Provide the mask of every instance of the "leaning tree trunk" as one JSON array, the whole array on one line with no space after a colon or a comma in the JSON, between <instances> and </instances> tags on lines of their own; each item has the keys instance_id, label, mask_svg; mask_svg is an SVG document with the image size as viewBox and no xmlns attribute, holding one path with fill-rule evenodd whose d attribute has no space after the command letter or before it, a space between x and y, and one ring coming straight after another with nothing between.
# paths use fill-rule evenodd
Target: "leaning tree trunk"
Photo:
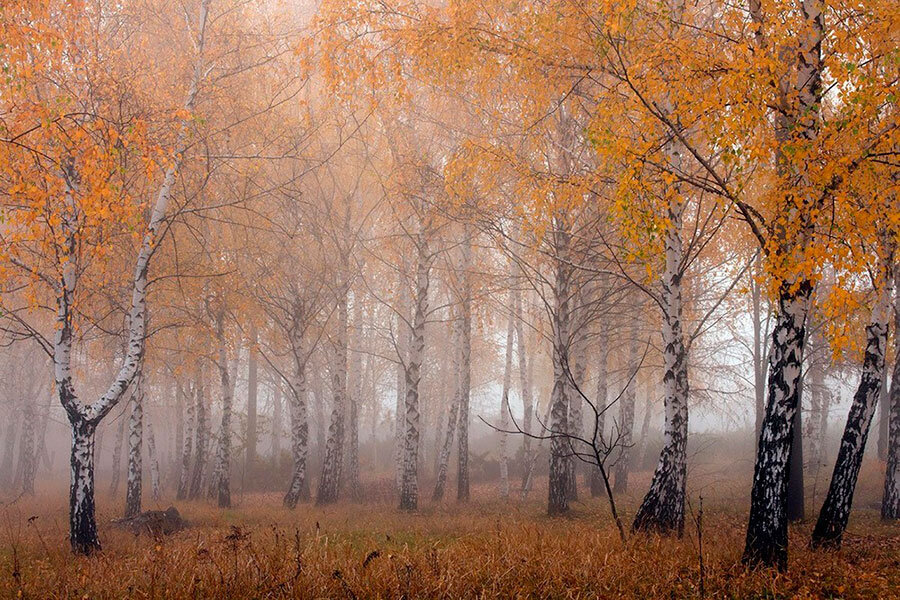
<instances>
[{"instance_id":1,"label":"leaning tree trunk","mask_svg":"<svg viewBox=\"0 0 900 600\"><path fill-rule=\"evenodd\" d=\"M501 396L500 415L500 434L499 446L500 468L500 494L503 499L508 499L510 490L509 477L509 460L507 448L510 410L509 399L509 394L511 382L512 360L512 355L515 320L514 315L511 311L508 320L505 353L505 360L504 373ZM514 298L510 297L510 304L514 305Z\"/></svg>"},{"instance_id":2,"label":"leaning tree trunk","mask_svg":"<svg viewBox=\"0 0 900 600\"><path fill-rule=\"evenodd\" d=\"M154 501L158 501L160 497L160 476L159 463L156 448L155 437L153 431L152 423L148 422L147 426L148 430L148 458L150 462L151 497Z\"/></svg>"},{"instance_id":3,"label":"leaning tree trunk","mask_svg":"<svg viewBox=\"0 0 900 600\"><path fill-rule=\"evenodd\" d=\"M551 440L549 466L548 514L555 515L567 512L569 508L568 464L571 459L571 444L568 435L569 386L568 375L568 355L570 339L569 277L570 269L566 260L569 240L568 233L560 226L554 235L557 257L554 287L553 336L553 386L551 394L551 403L549 433Z\"/></svg>"},{"instance_id":4,"label":"leaning tree trunk","mask_svg":"<svg viewBox=\"0 0 900 600\"><path fill-rule=\"evenodd\" d=\"M841 544L843 532L846 528L867 439L881 389L885 363L891 290L891 266L883 269L886 276L882 279L879 301L874 308L870 324L866 328L866 345L862 376L851 405L828 492L812 535L812 547L825 546L837 547Z\"/></svg>"},{"instance_id":5,"label":"leaning tree trunk","mask_svg":"<svg viewBox=\"0 0 900 600\"><path fill-rule=\"evenodd\" d=\"M27 495L34 496L35 492L34 487L36 466L35 445L35 423L36 417L34 407L34 399L29 399L25 405L23 416L23 426L22 437L20 443L20 461L22 465L22 492Z\"/></svg>"},{"instance_id":6,"label":"leaning tree trunk","mask_svg":"<svg viewBox=\"0 0 900 600\"><path fill-rule=\"evenodd\" d=\"M881 510L882 519L891 520L900 519L900 261L895 265L894 274L895 295L894 304L894 361L889 399L890 405L890 422L887 455L887 462Z\"/></svg>"},{"instance_id":7,"label":"leaning tree trunk","mask_svg":"<svg viewBox=\"0 0 900 600\"><path fill-rule=\"evenodd\" d=\"M182 444L180 448L181 454L180 458L181 462L176 499L181 500L185 499L188 494L190 479L190 471L194 432L194 421L195 405L189 397L185 405ZM184 398L184 392L180 383L178 387L180 395Z\"/></svg>"},{"instance_id":8,"label":"leaning tree trunk","mask_svg":"<svg viewBox=\"0 0 900 600\"><path fill-rule=\"evenodd\" d=\"M200 496L202 488L204 474L208 457L210 432L205 390L203 383L202 366L198 371L195 388L196 400L196 456L194 462L188 494L188 499L195 499Z\"/></svg>"},{"instance_id":9,"label":"leaning tree trunk","mask_svg":"<svg viewBox=\"0 0 900 600\"><path fill-rule=\"evenodd\" d=\"M620 449L614 471L615 478L613 491L617 493L623 493L627 491L630 466L632 460L631 453L635 415L637 376L639 366L638 347L638 328L634 325L631 329L631 339L629 343L628 372L629 380L619 407L619 415L618 438L616 442ZM632 322L636 324L637 320Z\"/></svg>"},{"instance_id":10,"label":"leaning tree trunk","mask_svg":"<svg viewBox=\"0 0 900 600\"><path fill-rule=\"evenodd\" d=\"M418 456L420 440L420 398L421 368L424 355L425 342L424 337L426 316L428 308L428 298L430 259L427 240L424 235L420 235L417 243L418 249L415 308L412 325L410 354L406 365L405 384L406 388L405 411L405 428L403 464L400 492L400 510L416 510L418 506Z\"/></svg>"},{"instance_id":11,"label":"leaning tree trunk","mask_svg":"<svg viewBox=\"0 0 900 600\"><path fill-rule=\"evenodd\" d=\"M679 537L683 534L686 475L686 450L688 422L688 379L687 354L682 327L682 286L683 250L681 232L684 204L680 197L670 201L665 239L666 263L662 279L660 300L663 312L663 325L662 329L665 391L664 402L665 417L664 432L664 445L650 487L639 508L632 529L665 533L676 533Z\"/></svg>"},{"instance_id":12,"label":"leaning tree trunk","mask_svg":"<svg viewBox=\"0 0 900 600\"><path fill-rule=\"evenodd\" d=\"M345 414L347 402L347 378L348 356L347 348L348 334L348 319L347 292L346 287L342 292L338 302L338 328L332 377L333 403L326 444L324 461L321 478L317 492L316 505L324 505L334 503L339 499L344 458L345 426Z\"/></svg>"},{"instance_id":13,"label":"leaning tree trunk","mask_svg":"<svg viewBox=\"0 0 900 600\"><path fill-rule=\"evenodd\" d=\"M783 283L777 300L777 314L772 334L772 345L769 358L768 402L758 445L751 496L751 506L743 558L744 563L774 565L782 569L787 565L787 484L790 449L795 431L793 427L795 412L798 408L799 388L805 333L804 329L812 287L808 280L802 280L796 284Z\"/></svg>"},{"instance_id":14,"label":"leaning tree trunk","mask_svg":"<svg viewBox=\"0 0 900 600\"><path fill-rule=\"evenodd\" d=\"M134 517L141 513L142 505L142 463L143 429L143 410L144 390L142 374L138 372L132 396L132 410L130 415L128 431L128 460L125 514L126 519Z\"/></svg>"},{"instance_id":15,"label":"leaning tree trunk","mask_svg":"<svg viewBox=\"0 0 900 600\"><path fill-rule=\"evenodd\" d=\"M470 498L469 447L469 431L471 387L471 352L472 320L472 282L471 278L472 248L471 235L467 228L465 232L465 242L463 248L462 274L463 278L463 293L461 310L462 314L461 351L460 399L458 421L457 467L457 502L468 502Z\"/></svg>"},{"instance_id":16,"label":"leaning tree trunk","mask_svg":"<svg viewBox=\"0 0 900 600\"><path fill-rule=\"evenodd\" d=\"M461 365L459 344L461 337L461 323L455 318L451 338L451 350L454 376L453 377L453 398L449 411L443 444L440 451L435 488L431 499L436 502L443 498L449 466L449 461L457 427L461 395L460 381L461 377Z\"/></svg>"}]
</instances>

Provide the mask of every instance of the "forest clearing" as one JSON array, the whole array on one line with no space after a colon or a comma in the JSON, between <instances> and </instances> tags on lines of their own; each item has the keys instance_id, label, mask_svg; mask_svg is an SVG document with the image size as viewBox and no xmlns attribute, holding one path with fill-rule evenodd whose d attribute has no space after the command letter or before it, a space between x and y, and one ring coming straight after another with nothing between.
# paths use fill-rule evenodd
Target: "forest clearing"
<instances>
[{"instance_id":1,"label":"forest clearing","mask_svg":"<svg viewBox=\"0 0 900 600\"><path fill-rule=\"evenodd\" d=\"M895 0L1 0L0 5L0 593L19 598L900 598L900 15Z\"/></svg>"},{"instance_id":2,"label":"forest clearing","mask_svg":"<svg viewBox=\"0 0 900 600\"><path fill-rule=\"evenodd\" d=\"M542 501L501 502L493 485L474 486L472 503L462 507L454 502L426 506L413 516L396 510L388 496L362 505L347 503L295 512L285 511L277 494L255 494L243 497L233 509L223 512L203 502L177 503L191 527L171 536L136 535L102 524L103 557L72 560L65 544L65 503L40 500L34 505L18 504L4 508L0 592L4 597L49 598L737 598L893 598L900 587L900 531L896 523L881 523L877 509L879 495L873 471L864 472L858 495L864 509L854 516L841 551L821 553L809 549L811 522L792 525L790 566L786 573L748 570L740 564L746 506L736 507L731 498L740 492L736 482L721 481L706 492L702 525L704 568L702 591L697 530L697 497L693 498L692 522L683 539L636 536L622 544L602 500L588 498L573 506L572 514L561 520L547 518ZM119 515L105 501L97 511L101 523ZM630 515L637 507L634 496L622 502ZM649 472L634 477L641 484L649 483ZM167 499L153 505L168 506Z\"/></svg>"}]
</instances>

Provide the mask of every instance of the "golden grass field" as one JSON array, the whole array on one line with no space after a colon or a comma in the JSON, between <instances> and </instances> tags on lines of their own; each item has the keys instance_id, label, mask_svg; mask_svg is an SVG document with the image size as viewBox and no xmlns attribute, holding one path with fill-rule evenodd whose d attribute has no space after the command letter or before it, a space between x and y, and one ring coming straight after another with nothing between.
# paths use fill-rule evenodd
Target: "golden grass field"
<instances>
[{"instance_id":1,"label":"golden grass field","mask_svg":"<svg viewBox=\"0 0 900 600\"><path fill-rule=\"evenodd\" d=\"M205 502L177 504L183 515L192 522L192 528L160 540L111 528L108 521L118 516L120 500L97 495L103 551L91 557L74 557L67 548L65 494L46 493L36 501L21 499L0 509L0 598L673 598L900 598L900 524L882 524L873 506L877 493L877 475L869 468L842 550L812 552L808 547L811 521L792 527L789 571L748 572L740 564L747 507L735 498L737 487L724 485L705 489L703 528L704 579L701 583L696 522L692 520L683 540L638 536L621 544L604 502L588 499L574 504L571 516L551 519L544 515L543 491L539 486L527 503L492 500L493 487L477 488L473 502L461 507L450 501L436 507L428 503L416 514L399 513L386 498L367 505L344 503L323 509L303 504L291 513L281 507L279 494L237 495L238 507L224 512ZM638 496L623 499L624 516L633 515ZM645 477L636 477L634 490L643 490ZM690 503L696 516L696 494ZM164 501L146 508L165 507Z\"/></svg>"}]
</instances>

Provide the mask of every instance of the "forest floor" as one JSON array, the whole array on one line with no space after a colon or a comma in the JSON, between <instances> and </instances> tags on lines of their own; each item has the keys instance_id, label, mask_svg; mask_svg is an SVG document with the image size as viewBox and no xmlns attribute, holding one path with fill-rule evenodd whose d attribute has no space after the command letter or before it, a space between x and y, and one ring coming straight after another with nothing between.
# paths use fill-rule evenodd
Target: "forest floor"
<instances>
[{"instance_id":1,"label":"forest floor","mask_svg":"<svg viewBox=\"0 0 900 600\"><path fill-rule=\"evenodd\" d=\"M176 503L192 527L163 539L135 535L109 526L122 502L98 496L98 516L104 550L90 557L74 557L67 548L65 494L45 493L37 501L21 499L0 508L0 598L602 598L900 598L900 525L882 523L873 504L875 481L864 486L841 551L811 551L808 545L813 518L791 527L789 571L746 571L740 564L746 521L746 502L736 502L728 485L705 491L702 525L703 573L701 578L696 496L692 497L688 524L683 539L633 535L623 544L601 498L576 501L570 516L550 519L544 513L544 492L539 485L527 503L493 500L495 485L476 488L473 501L463 506L451 500L437 506L427 501L417 514L400 513L385 497L364 505L347 502L324 508L302 505L292 512L282 508L278 494L238 495L236 508L222 511L205 502ZM625 518L635 512L637 496L622 500ZM164 500L144 508L165 508L170 503ZM644 490L643 476L633 487Z\"/></svg>"}]
</instances>

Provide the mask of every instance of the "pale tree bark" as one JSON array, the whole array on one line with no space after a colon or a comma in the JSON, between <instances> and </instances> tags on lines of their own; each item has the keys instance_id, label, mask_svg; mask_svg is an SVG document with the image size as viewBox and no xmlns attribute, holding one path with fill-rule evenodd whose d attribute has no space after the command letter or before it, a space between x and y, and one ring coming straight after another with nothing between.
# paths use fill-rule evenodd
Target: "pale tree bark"
<instances>
[{"instance_id":1,"label":"pale tree bark","mask_svg":"<svg viewBox=\"0 0 900 600\"><path fill-rule=\"evenodd\" d=\"M603 448L603 438L605 430L605 421L608 398L608 360L610 333L608 319L604 318L599 323L597 346L596 398L595 403L597 408L595 446ZM590 491L592 497L602 497L605 493L605 486L599 466L592 464L590 472Z\"/></svg>"},{"instance_id":2,"label":"pale tree bark","mask_svg":"<svg viewBox=\"0 0 900 600\"><path fill-rule=\"evenodd\" d=\"M451 337L451 347L453 374L453 398L448 412L446 428L444 434L443 444L440 450L436 479L432 500L436 502L443 498L449 467L449 461L457 427L461 395L461 350L460 345L462 324L458 315L453 321Z\"/></svg>"},{"instance_id":3,"label":"pale tree bark","mask_svg":"<svg viewBox=\"0 0 900 600\"><path fill-rule=\"evenodd\" d=\"M121 478L121 459L125 435L125 428L126 420L123 415L119 420L113 451L112 462L112 469L109 493L113 497L117 492Z\"/></svg>"},{"instance_id":4,"label":"pale tree bark","mask_svg":"<svg viewBox=\"0 0 900 600\"><path fill-rule=\"evenodd\" d=\"M508 499L510 491L509 475L508 436L510 411L509 396L511 380L515 318L514 311L508 315L505 354L504 373L502 386L500 412L500 431L499 450L500 472L500 494L502 499ZM514 305L515 301L512 292L510 292L510 306Z\"/></svg>"},{"instance_id":5,"label":"pale tree bark","mask_svg":"<svg viewBox=\"0 0 900 600\"><path fill-rule=\"evenodd\" d=\"M552 318L553 340L552 362L553 366L553 386L551 394L550 423L550 450L549 469L548 514L553 515L564 513L569 510L568 464L571 459L571 453L568 436L569 406L568 356L570 341L570 268L568 261L569 234L561 219L557 219L556 231L553 232L556 258L553 298L554 302Z\"/></svg>"},{"instance_id":6,"label":"pale tree bark","mask_svg":"<svg viewBox=\"0 0 900 600\"><path fill-rule=\"evenodd\" d=\"M7 417L7 422L4 440L4 452L2 466L0 466L0 473L2 481L4 487L11 487L14 475L14 466L15 448L20 417L20 412L17 406L12 406Z\"/></svg>"},{"instance_id":7,"label":"pale tree bark","mask_svg":"<svg viewBox=\"0 0 900 600\"><path fill-rule=\"evenodd\" d=\"M62 275L56 288L57 304L56 330L53 345L54 377L59 400L65 410L72 429L70 501L70 542L74 552L88 554L100 548L95 517L94 492L94 436L98 424L119 401L139 370L145 347L146 309L149 264L159 243L159 235L165 220L176 177L186 147L189 122L185 118L181 122L172 154L174 158L166 170L138 251L132 278L132 296L128 321L128 343L124 361L111 385L98 400L90 404L80 403L75 392L71 363L74 325L72 308L78 283L77 247L78 213L74 198L79 178L72 162L62 166L67 188L63 202L66 206L61 219L60 230L64 241L61 249ZM198 56L190 86L183 108L188 113L192 112L204 72L202 61L209 0L202 0L197 28L198 36L196 47Z\"/></svg>"},{"instance_id":8,"label":"pale tree bark","mask_svg":"<svg viewBox=\"0 0 900 600\"><path fill-rule=\"evenodd\" d=\"M584 402L581 395L585 388L586 366L585 361L586 355L584 334L576 330L572 342L572 348L567 367L570 384L568 393L569 405L567 432L571 436L569 441L570 449L578 453L582 453L588 450L583 443L573 438L584 438ZM572 454L569 458L567 469L567 491L570 501L578 500L578 477L579 465L582 461ZM580 325L575 327L580 330Z\"/></svg>"},{"instance_id":9,"label":"pale tree bark","mask_svg":"<svg viewBox=\"0 0 900 600\"><path fill-rule=\"evenodd\" d=\"M245 461L246 471L252 474L254 471L257 455L258 426L257 422L258 384L258 332L255 324L251 324L248 343L247 416L246 451Z\"/></svg>"},{"instance_id":10,"label":"pale tree bark","mask_svg":"<svg viewBox=\"0 0 900 600\"><path fill-rule=\"evenodd\" d=\"M233 388L230 377L224 328L225 308L223 304L216 312L215 318L216 336L219 349L216 363L219 373L222 399L222 409L217 448L212 481L218 506L222 508L231 508L230 476L231 456L231 425L233 402Z\"/></svg>"},{"instance_id":11,"label":"pale tree bark","mask_svg":"<svg viewBox=\"0 0 900 600\"><path fill-rule=\"evenodd\" d=\"M20 461L22 465L22 493L29 496L34 496L35 492L34 488L36 467L35 442L35 426L36 417L34 407L35 399L28 399L25 404L23 415L23 420L22 437L20 443Z\"/></svg>"},{"instance_id":12,"label":"pale tree bark","mask_svg":"<svg viewBox=\"0 0 900 600\"><path fill-rule=\"evenodd\" d=\"M873 309L870 323L866 328L866 345L862 376L849 412L828 492L812 535L812 547L822 546L839 547L846 528L867 439L881 389L884 371L887 346L890 305L893 286L893 257L882 265L880 280L876 284L879 296Z\"/></svg>"},{"instance_id":13,"label":"pale tree bark","mask_svg":"<svg viewBox=\"0 0 900 600\"><path fill-rule=\"evenodd\" d=\"M457 469L457 502L468 502L470 498L469 453L469 435L471 384L471 347L472 325L472 282L471 277L472 255L472 243L471 232L466 228L463 249L462 273L463 279L462 302L461 310L462 324L460 345L461 351L460 397L458 420Z\"/></svg>"},{"instance_id":14,"label":"pale tree bark","mask_svg":"<svg viewBox=\"0 0 900 600\"><path fill-rule=\"evenodd\" d=\"M182 443L180 447L180 469L178 486L175 499L182 500L188 496L190 481L190 472L193 444L194 428L195 403L189 396L185 405L184 417L183 436ZM185 394L183 386L179 382L178 387L178 392L184 401Z\"/></svg>"},{"instance_id":15,"label":"pale tree bark","mask_svg":"<svg viewBox=\"0 0 900 600\"><path fill-rule=\"evenodd\" d=\"M681 233L685 203L676 189L668 204L668 216L665 234L665 268L662 276L660 299L663 315L662 331L665 393L664 398L665 421L664 426L664 445L648 491L634 519L633 529L683 535L686 476L686 449L688 426L688 359L683 330L682 284L684 256ZM681 164L680 148L676 147L669 150L671 164Z\"/></svg>"},{"instance_id":16,"label":"pale tree bark","mask_svg":"<svg viewBox=\"0 0 900 600\"><path fill-rule=\"evenodd\" d=\"M282 430L283 408L282 385L281 378L276 375L272 385L273 389L272 393L273 405L273 417L271 435L271 454L276 465L280 460L281 452Z\"/></svg>"},{"instance_id":17,"label":"pale tree bark","mask_svg":"<svg viewBox=\"0 0 900 600\"><path fill-rule=\"evenodd\" d=\"M174 475L176 490L179 488L182 476L181 455L184 443L184 427L185 423L184 406L184 393L180 382L175 380L175 414L173 414L175 434L171 451L171 455L175 470Z\"/></svg>"},{"instance_id":18,"label":"pale tree bark","mask_svg":"<svg viewBox=\"0 0 900 600\"><path fill-rule=\"evenodd\" d=\"M364 331L362 304L359 292L354 295L354 327L356 334L354 347L350 362L350 368L348 379L353 382L350 386L348 430L347 457L347 486L351 498L358 501L362 496L359 465L359 409L362 398L363 375L362 364L362 358Z\"/></svg>"},{"instance_id":19,"label":"pale tree bark","mask_svg":"<svg viewBox=\"0 0 900 600\"><path fill-rule=\"evenodd\" d=\"M395 486L399 493L401 487L403 474L403 456L405 441L405 424L406 368L409 353L410 339L409 329L406 320L409 316L409 293L404 276L401 272L398 283L399 295L399 304L396 322L397 338L395 342L398 355L398 360L395 372L395 412L394 433L395 437L394 456ZM403 272L407 272L405 260Z\"/></svg>"},{"instance_id":20,"label":"pale tree bark","mask_svg":"<svg viewBox=\"0 0 900 600\"><path fill-rule=\"evenodd\" d=\"M429 249L427 234L423 231L416 238L417 254L415 305L411 334L411 345L405 372L406 395L404 408L405 424L403 467L400 490L400 510L416 510L418 506L418 457L420 441L420 395L421 369L424 357L425 343L425 321L428 308L429 274L432 259Z\"/></svg>"},{"instance_id":21,"label":"pale tree bark","mask_svg":"<svg viewBox=\"0 0 900 600\"><path fill-rule=\"evenodd\" d=\"M755 415L754 439L758 439L760 434L765 413L766 376L768 365L768 350L769 346L765 334L768 327L770 312L766 306L764 311L762 295L762 286L755 276L750 276L750 285L753 333L752 362L754 381ZM760 262L762 258L756 257L757 270L761 270Z\"/></svg>"},{"instance_id":22,"label":"pale tree bark","mask_svg":"<svg viewBox=\"0 0 900 600\"><path fill-rule=\"evenodd\" d=\"M632 459L631 452L635 414L636 390L638 383L638 370L639 366L638 343L639 331L636 318L632 323L630 334L628 358L628 373L629 379L626 384L626 388L619 404L618 434L617 441L619 451L615 466L613 491L617 493L626 493L628 486L628 478Z\"/></svg>"},{"instance_id":23,"label":"pale tree bark","mask_svg":"<svg viewBox=\"0 0 900 600\"><path fill-rule=\"evenodd\" d=\"M151 497L154 501L158 501L160 497L160 475L158 455L157 455L155 438L152 425L152 422L147 422L147 430L148 437L147 441L148 453L148 458L150 462Z\"/></svg>"},{"instance_id":24,"label":"pale tree bark","mask_svg":"<svg viewBox=\"0 0 900 600\"><path fill-rule=\"evenodd\" d=\"M203 369L202 365L198 365L197 377L195 385L196 417L196 455L193 466L188 494L188 499L196 499L201 495L203 478L208 458L210 429Z\"/></svg>"},{"instance_id":25,"label":"pale tree bark","mask_svg":"<svg viewBox=\"0 0 900 600\"><path fill-rule=\"evenodd\" d=\"M136 376L136 378L131 399L131 410L128 429L128 460L126 484L125 519L131 518L141 513L142 504L143 462L142 452L143 446L143 417L144 383L140 370Z\"/></svg>"},{"instance_id":26,"label":"pale tree bark","mask_svg":"<svg viewBox=\"0 0 900 600\"><path fill-rule=\"evenodd\" d=\"M823 416L827 418L827 408L829 391L826 386L825 379L827 356L829 349L821 331L822 323L812 323L808 342L809 346L807 354L809 358L809 363L807 371L808 389L810 396L810 406L809 417L806 424L806 437L808 441L809 453L809 461L817 470L824 460L822 449L823 439L823 433L820 429L824 420Z\"/></svg>"},{"instance_id":27,"label":"pale tree bark","mask_svg":"<svg viewBox=\"0 0 900 600\"><path fill-rule=\"evenodd\" d=\"M881 511L881 518L887 520L893 520L900 519L900 260L894 265L894 281L895 293L893 309L894 325L894 358L889 399L890 407L889 439L888 444L886 469Z\"/></svg>"},{"instance_id":28,"label":"pale tree bark","mask_svg":"<svg viewBox=\"0 0 900 600\"><path fill-rule=\"evenodd\" d=\"M523 475L520 493L524 496L526 485L534 465L531 436L534 406L529 369L529 364L524 333L523 319L522 292L517 286L514 290L514 299L515 323L519 378L520 395L523 403L523 414L522 427L524 434L522 442L523 453Z\"/></svg>"},{"instance_id":29,"label":"pale tree bark","mask_svg":"<svg viewBox=\"0 0 900 600\"><path fill-rule=\"evenodd\" d=\"M296 296L291 311L290 345L293 357L293 372L290 376L288 397L291 423L291 449L293 462L291 480L283 501L285 508L294 509L301 499L305 501L310 498L310 489L308 477L309 429L307 384L306 377L306 366L309 354L303 335L308 317L300 298Z\"/></svg>"},{"instance_id":30,"label":"pale tree bark","mask_svg":"<svg viewBox=\"0 0 900 600\"><path fill-rule=\"evenodd\" d=\"M332 381L333 403L325 449L324 463L317 493L316 505L324 505L336 502L340 495L344 456L346 410L347 406L348 336L348 290L346 284L341 291L338 301L338 318L337 331L334 347L334 360L331 371Z\"/></svg>"}]
</instances>

